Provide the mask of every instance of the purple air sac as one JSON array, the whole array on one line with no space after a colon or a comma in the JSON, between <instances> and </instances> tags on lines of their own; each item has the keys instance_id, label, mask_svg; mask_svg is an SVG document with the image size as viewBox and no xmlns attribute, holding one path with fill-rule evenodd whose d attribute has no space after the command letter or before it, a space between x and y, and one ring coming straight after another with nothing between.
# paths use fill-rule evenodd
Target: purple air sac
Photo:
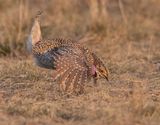
<instances>
[{"instance_id":1,"label":"purple air sac","mask_svg":"<svg viewBox=\"0 0 160 125\"><path fill-rule=\"evenodd\" d=\"M96 69L95 65L92 65L92 71L91 72L93 76L97 77Z\"/></svg>"}]
</instances>

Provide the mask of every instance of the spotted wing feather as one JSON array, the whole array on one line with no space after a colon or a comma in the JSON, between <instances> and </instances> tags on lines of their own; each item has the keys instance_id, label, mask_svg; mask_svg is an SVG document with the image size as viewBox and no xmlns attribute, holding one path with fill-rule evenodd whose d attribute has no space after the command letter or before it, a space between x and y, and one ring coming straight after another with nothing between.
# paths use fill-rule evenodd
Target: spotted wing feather
<instances>
[{"instance_id":1,"label":"spotted wing feather","mask_svg":"<svg viewBox=\"0 0 160 125\"><path fill-rule=\"evenodd\" d=\"M56 45L49 49L44 49L45 47L48 48L45 46L41 46L44 44L37 46L33 49L33 51L34 49L33 54L35 58L36 62L37 65L43 68L52 69L56 69L56 64L60 57L61 59L64 56L68 56L66 55L71 54L73 47L69 46L58 46L60 47L56 46Z\"/></svg>"},{"instance_id":2,"label":"spotted wing feather","mask_svg":"<svg viewBox=\"0 0 160 125\"><path fill-rule=\"evenodd\" d=\"M60 86L62 90L67 91L73 91L74 89L79 87L80 89L84 87L82 87L87 81L89 75L88 74L88 68L85 63L85 60L79 56L77 55L72 55L74 54L70 55L64 56L57 61L57 68L54 73L54 79L60 78Z\"/></svg>"}]
</instances>

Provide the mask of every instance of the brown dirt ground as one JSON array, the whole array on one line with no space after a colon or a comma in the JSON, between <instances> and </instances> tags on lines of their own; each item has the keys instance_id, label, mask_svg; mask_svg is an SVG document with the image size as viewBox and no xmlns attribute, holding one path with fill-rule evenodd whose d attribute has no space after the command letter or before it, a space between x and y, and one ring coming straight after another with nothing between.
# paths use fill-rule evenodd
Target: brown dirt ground
<instances>
[{"instance_id":1,"label":"brown dirt ground","mask_svg":"<svg viewBox=\"0 0 160 125\"><path fill-rule=\"evenodd\" d=\"M77 96L70 96L62 95L58 90L58 85L52 81L52 77L51 76L53 71L44 70L35 66L30 58L25 58L23 57L19 59L11 58L2 58L0 61L0 82L1 80L0 89L0 124L14 124L18 125L27 124L25 125L44 124L49 125L53 123L60 124L107 124L117 124L121 125L128 124L148 124L152 125L160 123L160 73L160 67L158 62L156 62L159 57L159 51L160 44L156 44L157 42L153 40L152 41L148 40L148 41L124 43L119 41L117 44L110 42L109 43L101 42L97 47L94 41L94 45L92 44L103 58L107 63L110 70L110 84L103 80L100 80L97 87L93 86L92 82L87 84L85 94Z\"/></svg>"}]
</instances>

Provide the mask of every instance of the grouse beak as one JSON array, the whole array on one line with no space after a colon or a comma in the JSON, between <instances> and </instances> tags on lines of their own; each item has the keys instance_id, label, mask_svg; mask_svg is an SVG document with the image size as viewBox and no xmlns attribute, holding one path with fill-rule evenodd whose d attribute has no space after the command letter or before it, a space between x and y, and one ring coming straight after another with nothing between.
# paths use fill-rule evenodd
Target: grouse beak
<instances>
[{"instance_id":1,"label":"grouse beak","mask_svg":"<svg viewBox=\"0 0 160 125\"><path fill-rule=\"evenodd\" d=\"M107 76L106 75L105 78L108 82L109 80Z\"/></svg>"}]
</instances>

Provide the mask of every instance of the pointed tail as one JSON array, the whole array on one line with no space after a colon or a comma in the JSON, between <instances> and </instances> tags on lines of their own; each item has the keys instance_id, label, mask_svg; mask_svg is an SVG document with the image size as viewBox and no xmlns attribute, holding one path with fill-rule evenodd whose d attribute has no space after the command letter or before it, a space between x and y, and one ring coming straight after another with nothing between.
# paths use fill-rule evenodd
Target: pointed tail
<instances>
[{"instance_id":1,"label":"pointed tail","mask_svg":"<svg viewBox=\"0 0 160 125\"><path fill-rule=\"evenodd\" d=\"M33 46L39 41L42 39L40 26L39 19L42 13L41 11L39 12L38 13L35 18L34 21L33 26L32 26L30 34L27 41L27 49L31 54L32 50L32 46Z\"/></svg>"}]
</instances>

